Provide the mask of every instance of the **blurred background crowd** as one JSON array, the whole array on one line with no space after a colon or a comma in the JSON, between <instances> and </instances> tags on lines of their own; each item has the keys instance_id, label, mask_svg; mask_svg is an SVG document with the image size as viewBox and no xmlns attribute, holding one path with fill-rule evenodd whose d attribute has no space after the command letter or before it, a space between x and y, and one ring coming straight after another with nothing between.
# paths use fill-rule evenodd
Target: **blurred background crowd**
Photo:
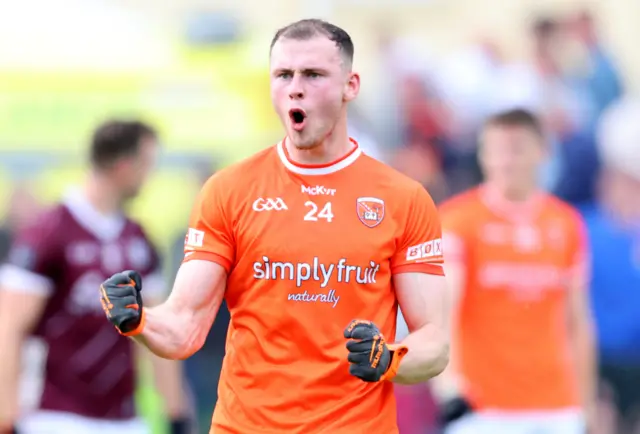
<instances>
[{"instance_id":1,"label":"blurred background crowd","mask_svg":"<svg viewBox=\"0 0 640 434\"><path fill-rule=\"evenodd\" d=\"M549 159L540 179L541 185L593 216L605 200L617 200L626 216L637 219L640 199L640 108L640 52L639 1L526 0L465 2L461 0L274 0L270 2L217 0L55 0L24 0L0 4L0 258L5 253L12 234L80 177L85 169L87 140L97 123L112 116L140 117L158 127L163 143L162 159L151 181L131 208L164 254L167 277L172 277L181 261L185 227L194 197L203 181L217 169L279 140L282 132L270 104L267 73L269 41L276 28L301 17L322 17L349 30L356 46L355 65L362 75L362 93L350 112L351 132L367 153L394 166L424 184L438 202L481 181L475 154L478 128L487 116L507 108L529 107L543 119L549 135ZM621 233L603 229L603 217L586 219L596 246L592 291L602 358L625 366L629 385L640 389L640 230ZM204 432L216 397L217 374L223 354L228 312L220 313L205 348L186 362L186 370ZM435 408L426 387L418 386L397 391L404 414L402 434L427 432ZM603 383L603 416L613 418L619 404L610 389ZM143 384L140 390L142 411L154 419L155 394ZM611 165L626 174L615 183L601 183L601 167ZM608 116L613 103L616 114Z\"/></svg>"}]
</instances>

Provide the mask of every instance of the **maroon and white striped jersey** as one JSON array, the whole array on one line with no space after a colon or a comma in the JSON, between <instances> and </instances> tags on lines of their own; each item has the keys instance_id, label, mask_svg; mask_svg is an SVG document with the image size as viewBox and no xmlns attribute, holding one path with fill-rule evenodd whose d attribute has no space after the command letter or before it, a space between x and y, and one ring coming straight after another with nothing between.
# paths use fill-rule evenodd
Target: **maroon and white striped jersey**
<instances>
[{"instance_id":1,"label":"maroon and white striped jersey","mask_svg":"<svg viewBox=\"0 0 640 434\"><path fill-rule=\"evenodd\" d=\"M43 410L72 413L91 418L119 420L135 418L134 396L135 378L133 346L130 340L122 337L106 319L99 300L99 285L114 273L129 269L138 270L143 277L143 290L146 298L163 295L164 286L157 253L139 225L122 215L105 216L94 209L80 192L76 192L67 196L63 202L44 213L35 224L21 231L15 239L10 252L8 262L0 268L0 286L5 290L39 293L48 296L45 310L33 334L45 342L47 349L42 395L39 408Z\"/></svg>"}]
</instances>

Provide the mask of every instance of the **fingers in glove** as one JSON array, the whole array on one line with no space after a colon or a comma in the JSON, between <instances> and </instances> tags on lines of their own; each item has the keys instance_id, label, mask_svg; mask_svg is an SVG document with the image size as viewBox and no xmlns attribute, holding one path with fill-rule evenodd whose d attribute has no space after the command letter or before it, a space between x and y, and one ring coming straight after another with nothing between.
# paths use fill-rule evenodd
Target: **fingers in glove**
<instances>
[{"instance_id":1,"label":"fingers in glove","mask_svg":"<svg viewBox=\"0 0 640 434\"><path fill-rule=\"evenodd\" d=\"M102 284L100 289L101 295L104 298L111 300L131 296L135 297L138 293L136 289L132 286L115 286Z\"/></svg>"},{"instance_id":2,"label":"fingers in glove","mask_svg":"<svg viewBox=\"0 0 640 434\"><path fill-rule=\"evenodd\" d=\"M355 340L351 339L346 342L346 347L349 352L359 353L360 352L370 352L372 349L372 344L374 341L374 339Z\"/></svg>"},{"instance_id":3,"label":"fingers in glove","mask_svg":"<svg viewBox=\"0 0 640 434\"><path fill-rule=\"evenodd\" d=\"M117 273L108 278L105 282L105 284L116 286L117 285L131 285L135 284L135 281L128 275L124 273Z\"/></svg>"},{"instance_id":4,"label":"fingers in glove","mask_svg":"<svg viewBox=\"0 0 640 434\"><path fill-rule=\"evenodd\" d=\"M138 305L137 298L133 295L129 295L124 297L111 297L107 299L101 296L101 303L103 308L109 317L120 313L126 310L131 310L134 314L140 310L140 306Z\"/></svg>"},{"instance_id":5,"label":"fingers in glove","mask_svg":"<svg viewBox=\"0 0 640 434\"><path fill-rule=\"evenodd\" d=\"M361 339L371 338L375 335L380 333L377 328L371 321L363 320L353 320L347 327L344 332L344 338Z\"/></svg>"},{"instance_id":6,"label":"fingers in glove","mask_svg":"<svg viewBox=\"0 0 640 434\"><path fill-rule=\"evenodd\" d=\"M356 353L350 353L347 355L347 359L349 363L363 365L369 366L370 353L366 352L358 352Z\"/></svg>"},{"instance_id":7,"label":"fingers in glove","mask_svg":"<svg viewBox=\"0 0 640 434\"><path fill-rule=\"evenodd\" d=\"M142 290L142 279L141 275L137 272L132 270L127 270L120 274L122 274L129 278L135 285L138 290Z\"/></svg>"}]
</instances>

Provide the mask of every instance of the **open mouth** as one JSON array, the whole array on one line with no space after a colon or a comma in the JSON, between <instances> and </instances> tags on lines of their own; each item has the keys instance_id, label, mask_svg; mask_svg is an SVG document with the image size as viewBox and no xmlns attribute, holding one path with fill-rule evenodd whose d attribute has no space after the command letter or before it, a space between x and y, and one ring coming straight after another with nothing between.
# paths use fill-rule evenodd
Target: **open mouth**
<instances>
[{"instance_id":1,"label":"open mouth","mask_svg":"<svg viewBox=\"0 0 640 434\"><path fill-rule=\"evenodd\" d=\"M292 123L293 128L298 131L301 130L304 126L306 118L306 114L304 110L298 109L293 109L289 111L289 115Z\"/></svg>"}]
</instances>

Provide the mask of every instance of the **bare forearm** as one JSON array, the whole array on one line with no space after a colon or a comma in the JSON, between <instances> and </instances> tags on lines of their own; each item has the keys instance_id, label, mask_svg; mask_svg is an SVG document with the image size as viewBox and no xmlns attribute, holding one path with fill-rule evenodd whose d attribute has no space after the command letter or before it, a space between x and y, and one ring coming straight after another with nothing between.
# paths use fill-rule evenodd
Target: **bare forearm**
<instances>
[{"instance_id":1,"label":"bare forearm","mask_svg":"<svg viewBox=\"0 0 640 434\"><path fill-rule=\"evenodd\" d=\"M20 369L22 345L22 340L15 336L7 336L2 332L3 336L0 339L0 348L2 348L2 357L0 357L0 427L11 426L15 421L19 413L18 398L18 387L20 375Z\"/></svg>"},{"instance_id":2,"label":"bare forearm","mask_svg":"<svg viewBox=\"0 0 640 434\"><path fill-rule=\"evenodd\" d=\"M177 312L168 302L156 307L145 309L145 323L142 333L134 337L137 342L145 346L157 356L166 359L187 359L202 347L208 330L201 326L201 322L193 315L186 312Z\"/></svg>"},{"instance_id":3,"label":"bare forearm","mask_svg":"<svg viewBox=\"0 0 640 434\"><path fill-rule=\"evenodd\" d=\"M595 403L596 397L596 389L597 367L595 351L595 338L590 326L585 325L576 330L575 336L574 347L575 354L574 354L582 402L583 406L590 410Z\"/></svg>"},{"instance_id":4,"label":"bare forearm","mask_svg":"<svg viewBox=\"0 0 640 434\"><path fill-rule=\"evenodd\" d=\"M409 351L400 364L397 374L393 381L402 384L413 384L425 382L443 372L448 363L449 355L449 346L445 334L432 325L426 325L407 336L402 343L408 347Z\"/></svg>"}]
</instances>

